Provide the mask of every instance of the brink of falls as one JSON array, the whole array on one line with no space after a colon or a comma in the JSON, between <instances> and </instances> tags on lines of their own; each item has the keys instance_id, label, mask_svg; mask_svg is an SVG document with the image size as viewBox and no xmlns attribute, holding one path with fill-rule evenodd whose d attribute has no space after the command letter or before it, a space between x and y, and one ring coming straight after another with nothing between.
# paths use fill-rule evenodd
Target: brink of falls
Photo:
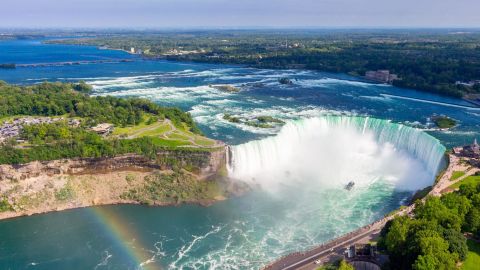
<instances>
[{"instance_id":1,"label":"brink of falls","mask_svg":"<svg viewBox=\"0 0 480 270\"><path fill-rule=\"evenodd\" d=\"M287 123L276 136L266 138L231 147L229 154L229 172L232 177L257 184L267 189L276 189L279 185L300 184L320 188L332 188L342 186L352 181L358 186L366 187L377 181L383 181L394 185L397 190L414 191L432 184L436 175L444 164L445 148L438 140L421 130L384 120L360 117L332 116L325 116L294 121Z\"/></svg>"}]
</instances>

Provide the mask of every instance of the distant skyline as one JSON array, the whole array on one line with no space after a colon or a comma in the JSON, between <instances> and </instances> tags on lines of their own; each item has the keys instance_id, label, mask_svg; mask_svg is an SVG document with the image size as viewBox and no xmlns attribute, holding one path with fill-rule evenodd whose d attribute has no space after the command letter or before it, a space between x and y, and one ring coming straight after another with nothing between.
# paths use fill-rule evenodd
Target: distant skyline
<instances>
[{"instance_id":1,"label":"distant skyline","mask_svg":"<svg viewBox=\"0 0 480 270\"><path fill-rule=\"evenodd\" d=\"M411 28L417 27L432 28L465 27L480 27L480 0L404 0L400 1L382 0L243 0L239 1L227 0L13 0L4 0L0 9L0 27L39 28L45 27L52 28L108 28L192 28L197 27L212 28L221 27L225 28L274 27L279 28L286 27L293 28L297 27L376 28Z\"/></svg>"}]
</instances>

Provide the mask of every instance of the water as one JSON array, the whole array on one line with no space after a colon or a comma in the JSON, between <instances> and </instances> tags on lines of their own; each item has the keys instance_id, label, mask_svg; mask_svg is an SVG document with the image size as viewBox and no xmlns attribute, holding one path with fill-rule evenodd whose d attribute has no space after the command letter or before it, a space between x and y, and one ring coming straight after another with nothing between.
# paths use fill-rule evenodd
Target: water
<instances>
[{"instance_id":1,"label":"water","mask_svg":"<svg viewBox=\"0 0 480 270\"><path fill-rule=\"evenodd\" d=\"M356 186L365 187L379 182L392 185L398 190L416 191L430 185L432 180L439 171L446 149L440 142L431 136L417 129L396 124L383 120L359 117L341 116L326 116L299 120L287 123L276 136L266 138L231 147L231 155L229 165L230 175L236 178L251 181L262 186L265 191L289 183L305 185L310 187L316 184L318 189L333 188L340 188L353 180Z\"/></svg>"},{"instance_id":2,"label":"water","mask_svg":"<svg viewBox=\"0 0 480 270\"><path fill-rule=\"evenodd\" d=\"M234 145L235 167L231 174L263 187L245 196L228 200L207 208L188 205L177 207L111 206L87 208L9 220L0 222L0 269L166 269L255 269L286 253L307 248L364 225L397 208L415 189L431 184L440 162L442 147L435 138L448 147L469 142L479 135L479 110L468 108L469 104L463 101L394 87L367 83L347 75L295 70L261 70L236 66L150 61L119 51L101 50L86 46L45 45L36 40L0 42L0 62L35 63L109 59L131 59L135 62L109 63L0 70L0 79L11 83L26 84L46 81L74 81L82 79L94 85L95 95L136 96L147 98L163 105L178 106L191 113L205 134ZM263 129L223 120L225 112L246 120L261 116L273 116L289 123L283 128ZM450 131L435 131L429 119L433 114L444 114L459 121L459 126ZM210 84L232 84L242 89L237 93L226 93L214 89ZM422 128L434 137L418 130L372 118L387 119L393 122ZM271 160L271 150L289 154L282 160ZM351 179L359 183L351 192L344 190L343 185ZM255 166L259 162L267 162L266 170L276 177L265 175ZM295 82L290 86L280 85L277 79L282 77L289 77ZM396 98L407 95L410 99ZM268 146L270 140L276 147Z\"/></svg>"}]
</instances>

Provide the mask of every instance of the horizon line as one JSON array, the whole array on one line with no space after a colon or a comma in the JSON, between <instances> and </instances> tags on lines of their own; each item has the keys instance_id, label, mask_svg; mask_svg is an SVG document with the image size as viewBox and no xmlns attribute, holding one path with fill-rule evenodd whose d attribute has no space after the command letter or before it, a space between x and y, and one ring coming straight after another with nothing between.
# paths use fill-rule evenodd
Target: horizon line
<instances>
[{"instance_id":1,"label":"horizon line","mask_svg":"<svg viewBox=\"0 0 480 270\"><path fill-rule=\"evenodd\" d=\"M71 31L80 30L121 30L146 31L179 30L459 30L480 30L480 26L399 26L323 26L157 26L124 26L126 27L118 26L100 26L96 27L84 26L60 27L52 26L41 26L37 27L29 26L14 26L10 27L6 26L0 26L0 30L67 30Z\"/></svg>"}]
</instances>

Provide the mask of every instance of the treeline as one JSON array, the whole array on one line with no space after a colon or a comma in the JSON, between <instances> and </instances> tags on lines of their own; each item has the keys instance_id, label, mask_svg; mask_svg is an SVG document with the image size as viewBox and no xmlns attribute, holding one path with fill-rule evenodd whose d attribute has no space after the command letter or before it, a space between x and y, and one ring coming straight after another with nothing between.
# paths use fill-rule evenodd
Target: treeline
<instances>
[{"instance_id":1,"label":"treeline","mask_svg":"<svg viewBox=\"0 0 480 270\"><path fill-rule=\"evenodd\" d=\"M399 75L401 79L394 82L397 86L410 88L458 97L471 93L480 93L480 85L472 86L456 85L456 81L467 82L480 79L480 33L473 31L466 33L456 33L445 30L418 31L412 30L359 31L334 30L326 31L316 30L290 31L286 30L270 31L192 31L185 33L148 33L113 36L104 38L60 41L64 43L79 43L125 49L132 47L143 50L145 56L158 56L170 54L167 58L172 60L243 64L261 68L305 68L323 71L348 73L363 76L367 70L387 69ZM174 50L197 51L192 54L171 55Z\"/></svg>"},{"instance_id":2,"label":"treeline","mask_svg":"<svg viewBox=\"0 0 480 270\"><path fill-rule=\"evenodd\" d=\"M390 269L441 270L457 269L456 264L466 259L468 249L464 232L480 239L480 184L465 184L460 187L459 191L447 194L441 197L428 197L425 202L418 202L414 211L414 217L399 217L388 223L381 232L381 239L377 245L382 248L390 255Z\"/></svg>"},{"instance_id":3,"label":"treeline","mask_svg":"<svg viewBox=\"0 0 480 270\"><path fill-rule=\"evenodd\" d=\"M318 47L288 48L271 51L261 54L256 53L252 54L244 51L243 47L230 48L229 50L217 49L208 54L197 54L173 56L169 56L170 59L186 61L197 61L201 62L245 64L252 67L277 69L282 68L301 68L332 72L347 73L358 76L363 76L367 70L387 69L399 76L399 80L394 81L394 85L401 87L409 88L458 97L471 93L480 93L480 84L472 87L456 84L457 81L467 82L480 79L480 49L469 48L458 42L454 45L436 42L373 43L367 41L341 42L333 44L329 43Z\"/></svg>"},{"instance_id":4,"label":"treeline","mask_svg":"<svg viewBox=\"0 0 480 270\"><path fill-rule=\"evenodd\" d=\"M68 83L46 83L30 86L21 86L9 85L0 81L0 117L23 115L52 116L59 116L67 114L70 117L81 117L86 119L89 125L106 122L121 126L136 125L143 121L143 117L145 113L153 114L161 118L168 118L177 126L187 125L185 126L195 133L200 133L200 131L192 119L190 115L177 108L162 107L146 99L134 98L125 99L107 96L108 97L92 97L86 94L91 92L91 87L83 82L74 84Z\"/></svg>"},{"instance_id":5,"label":"treeline","mask_svg":"<svg viewBox=\"0 0 480 270\"><path fill-rule=\"evenodd\" d=\"M149 137L144 137L132 139L106 139L96 133L89 130L83 127L71 127L65 122L57 122L49 124L41 124L25 126L22 130L20 137L30 144L25 147L17 147L15 140L11 140L0 147L0 164L22 164L34 161L41 161L54 160L66 158L84 158L107 157L113 157L120 154L135 153L140 154L153 159L156 158L156 152L165 148L155 142L155 138Z\"/></svg>"}]
</instances>

